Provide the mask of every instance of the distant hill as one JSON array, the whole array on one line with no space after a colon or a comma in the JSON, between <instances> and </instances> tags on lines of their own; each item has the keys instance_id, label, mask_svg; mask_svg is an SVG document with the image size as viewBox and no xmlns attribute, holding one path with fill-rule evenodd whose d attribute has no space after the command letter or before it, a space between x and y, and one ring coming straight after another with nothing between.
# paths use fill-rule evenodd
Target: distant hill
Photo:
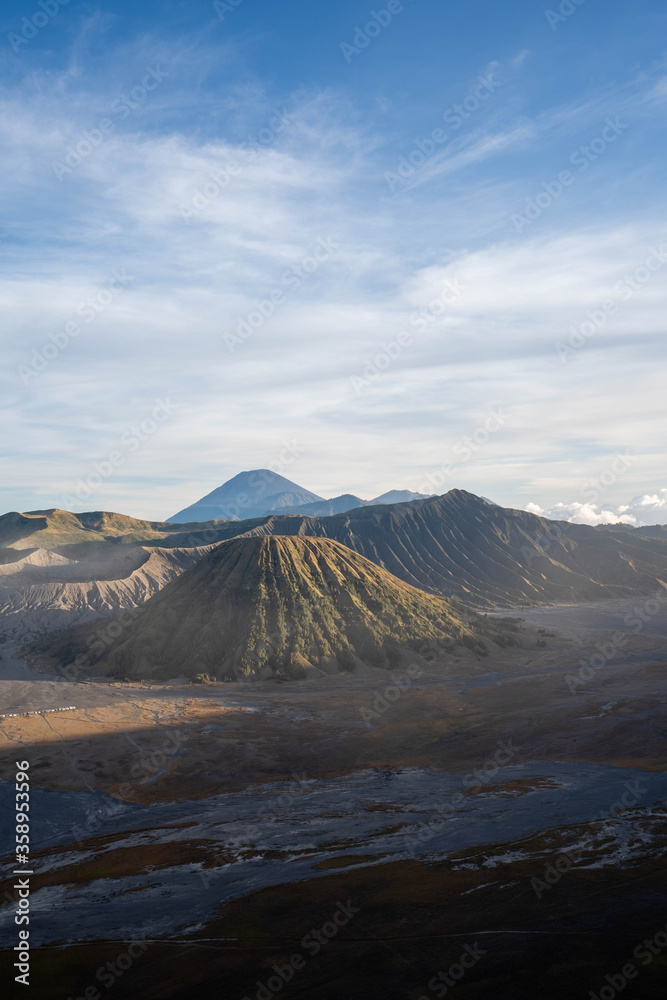
<instances>
[{"instance_id":1,"label":"distant hill","mask_svg":"<svg viewBox=\"0 0 667 1000\"><path fill-rule=\"evenodd\" d=\"M264 469L241 473L211 492L200 500L168 519L169 523L183 523L214 520L241 520L265 515L272 511L287 508L292 508L324 499L272 471Z\"/></svg>"},{"instance_id":2,"label":"distant hill","mask_svg":"<svg viewBox=\"0 0 667 1000\"><path fill-rule=\"evenodd\" d=\"M88 658L93 673L135 678L165 678L206 674L217 679L298 678L317 670L327 673L352 671L364 665L379 667L398 666L403 653L429 642L451 652L459 644L484 653L486 638L504 645L517 642L515 631L499 622L466 612L445 598L429 595L399 580L349 548L329 539L266 536L225 541L129 617L117 619L117 638ZM87 650L91 626L69 631L39 647L66 666Z\"/></svg>"},{"instance_id":3,"label":"distant hill","mask_svg":"<svg viewBox=\"0 0 667 1000\"><path fill-rule=\"evenodd\" d=\"M270 513L281 513L322 517L326 517L364 507L410 502L420 499L429 499L429 496L405 490L394 490L372 500L368 501L359 498L351 494L347 494L331 499L306 504L289 509L277 510L271 510Z\"/></svg>"},{"instance_id":4,"label":"distant hill","mask_svg":"<svg viewBox=\"0 0 667 1000\"><path fill-rule=\"evenodd\" d=\"M615 525L601 525L600 527L610 530L620 532L632 533L646 537L650 537L667 540L667 525L658 524L649 526L641 526L635 527L619 524Z\"/></svg>"},{"instance_id":5,"label":"distant hill","mask_svg":"<svg viewBox=\"0 0 667 1000\"><path fill-rule=\"evenodd\" d=\"M167 520L171 523L182 523L215 520L243 520L280 512L318 516L329 516L356 508L376 504L390 504L427 498L423 495L405 490L394 490L368 502L350 494L326 500L269 470L255 470L241 473L222 485L200 500Z\"/></svg>"},{"instance_id":6,"label":"distant hill","mask_svg":"<svg viewBox=\"0 0 667 1000\"><path fill-rule=\"evenodd\" d=\"M306 504L294 508L288 511L279 511L283 513L321 517L328 516L371 505L369 501L365 501L351 494L347 494L328 500L324 500ZM272 514L278 511L271 511Z\"/></svg>"},{"instance_id":7,"label":"distant hill","mask_svg":"<svg viewBox=\"0 0 667 1000\"><path fill-rule=\"evenodd\" d=\"M102 512L95 512L75 514L55 508L24 513L12 512L0 516L0 548L11 547L18 549L27 549L39 547L50 548L71 543L97 542L112 537L130 536L132 541L146 540L160 537L160 532L155 530L155 522L143 521L119 514Z\"/></svg>"},{"instance_id":8,"label":"distant hill","mask_svg":"<svg viewBox=\"0 0 667 1000\"><path fill-rule=\"evenodd\" d=\"M434 495L428 495L406 490L392 490L381 495L368 502L371 505L384 505L402 503L418 500L428 499Z\"/></svg>"}]
</instances>

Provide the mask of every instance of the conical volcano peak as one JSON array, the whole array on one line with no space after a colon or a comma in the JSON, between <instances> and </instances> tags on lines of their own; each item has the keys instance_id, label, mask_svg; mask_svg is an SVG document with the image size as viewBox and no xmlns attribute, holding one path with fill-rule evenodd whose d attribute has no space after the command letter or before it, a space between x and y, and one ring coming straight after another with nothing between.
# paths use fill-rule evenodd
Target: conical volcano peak
<instances>
[{"instance_id":1,"label":"conical volcano peak","mask_svg":"<svg viewBox=\"0 0 667 1000\"><path fill-rule=\"evenodd\" d=\"M101 653L95 669L100 673L133 677L162 678L203 674L223 680L277 677L288 679L303 677L310 672L334 673L355 670L361 666L390 667L400 662L404 652L429 642L451 650L458 642L485 652L483 640L490 628L485 620L444 598L426 593L402 581L339 542L330 539L299 536L266 535L231 539L222 543L143 606L137 614L119 619L121 635ZM55 643L67 656L77 651L66 636Z\"/></svg>"},{"instance_id":2,"label":"conical volcano peak","mask_svg":"<svg viewBox=\"0 0 667 1000\"><path fill-rule=\"evenodd\" d=\"M183 523L214 520L239 520L262 516L274 510L297 508L302 505L322 501L322 497L302 487L269 469L259 469L240 473L193 504L167 520L173 523Z\"/></svg>"}]
</instances>

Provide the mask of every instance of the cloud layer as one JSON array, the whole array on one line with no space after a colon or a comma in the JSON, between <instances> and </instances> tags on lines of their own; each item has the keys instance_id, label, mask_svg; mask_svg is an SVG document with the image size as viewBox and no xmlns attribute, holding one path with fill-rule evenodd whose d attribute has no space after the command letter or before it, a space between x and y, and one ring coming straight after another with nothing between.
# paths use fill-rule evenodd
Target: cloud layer
<instances>
[{"instance_id":1,"label":"cloud layer","mask_svg":"<svg viewBox=\"0 0 667 1000\"><path fill-rule=\"evenodd\" d=\"M514 507L532 503L593 524L599 517L638 518L643 504L620 499L664 480L666 432L664 415L665 199L646 180L640 127L662 120L667 96L660 64L616 86L527 109L527 58L496 60L492 68L504 84L413 177L405 190L390 192L384 174L416 147L414 130L394 136L378 114L368 115L347 87L295 88L278 96L258 81L211 92L202 85L203 74L221 53L187 38L174 54L156 37L114 56L123 78L97 70L87 42L81 39L67 71L36 70L4 88L0 120L4 219L0 297L4 313L3 423L11 444L3 461L2 510L64 505L80 496L79 509L102 508L159 518L179 510L241 470L272 465L290 441L299 453L285 474L320 494L378 495L386 489L461 486ZM575 496L626 449L633 455L601 503L582 500L554 506L556 496ZM570 158L597 138L611 115L629 123L615 143L578 169ZM574 181L557 194L548 186L569 163ZM501 427L480 444L490 411L503 412ZM519 231L512 218L527 215L530 202L538 210ZM471 92L477 74L459 86L459 99ZM242 51L228 46L228 59L242 61Z\"/></svg>"},{"instance_id":2,"label":"cloud layer","mask_svg":"<svg viewBox=\"0 0 667 1000\"><path fill-rule=\"evenodd\" d=\"M653 493L635 497L629 503L618 506L578 502L558 503L545 509L534 503L530 503L524 508L530 512L556 520L563 520L573 523L593 525L608 524L625 524L635 527L667 524L667 489L661 489Z\"/></svg>"}]
</instances>

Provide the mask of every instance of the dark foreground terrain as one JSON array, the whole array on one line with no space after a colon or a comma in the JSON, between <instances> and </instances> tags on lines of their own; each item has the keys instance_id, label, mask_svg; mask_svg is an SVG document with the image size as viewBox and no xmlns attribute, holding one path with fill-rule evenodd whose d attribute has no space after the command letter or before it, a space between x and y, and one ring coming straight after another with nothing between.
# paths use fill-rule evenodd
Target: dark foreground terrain
<instances>
[{"instance_id":1,"label":"dark foreground terrain","mask_svg":"<svg viewBox=\"0 0 667 1000\"><path fill-rule=\"evenodd\" d=\"M0 720L0 795L10 796L14 760L29 757L33 770L32 997L258 998L505 998L626 996L638 1000L664 996L667 955L665 716L667 697L667 615L640 597L636 601L524 611L523 649L498 650L484 658L467 649L436 665L423 660L412 678L405 663L390 677L382 670L312 682L208 685L70 684L29 671L6 651L1 684L6 711L29 710L38 714ZM16 935L11 877L1 886L0 933L9 974ZM66 707L70 711L43 715L44 707Z\"/></svg>"},{"instance_id":2,"label":"dark foreground terrain","mask_svg":"<svg viewBox=\"0 0 667 1000\"><path fill-rule=\"evenodd\" d=\"M191 934L170 940L94 942L36 952L33 997L88 996L91 987L106 995L158 998L282 997L333 1000L348 997L373 1000L453 996L477 1000L527 1000L568 997L612 996L610 978L629 999L663 998L667 968L665 894L667 887L664 859L639 858L626 866L568 870L540 899L531 887L531 878L542 876L545 857L530 859L530 851L544 852L545 838L529 841L466 852L445 861L396 863L327 874L317 879L261 891L225 907L220 917ZM567 827L548 840L552 866L565 859L583 830ZM527 860L496 859L497 854L525 853Z\"/></svg>"}]
</instances>

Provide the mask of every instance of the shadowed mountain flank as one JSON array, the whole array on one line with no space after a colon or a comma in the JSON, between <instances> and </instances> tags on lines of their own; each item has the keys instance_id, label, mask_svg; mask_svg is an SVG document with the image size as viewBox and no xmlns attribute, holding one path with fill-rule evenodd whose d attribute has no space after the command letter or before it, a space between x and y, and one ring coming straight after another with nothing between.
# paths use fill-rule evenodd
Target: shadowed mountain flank
<instances>
[{"instance_id":1,"label":"shadowed mountain flank","mask_svg":"<svg viewBox=\"0 0 667 1000\"><path fill-rule=\"evenodd\" d=\"M94 673L147 678L165 678L206 674L219 679L299 678L316 668L326 673L352 671L364 665L386 667L399 665L404 654L425 644L450 651L460 644L484 654L486 637L504 646L517 641L511 626L467 612L449 600L426 593L404 583L338 542L326 539L268 536L230 540L221 544L134 613L117 619L117 639L92 653L88 642L95 629L90 626L74 629L39 647L65 666L86 650Z\"/></svg>"}]
</instances>

